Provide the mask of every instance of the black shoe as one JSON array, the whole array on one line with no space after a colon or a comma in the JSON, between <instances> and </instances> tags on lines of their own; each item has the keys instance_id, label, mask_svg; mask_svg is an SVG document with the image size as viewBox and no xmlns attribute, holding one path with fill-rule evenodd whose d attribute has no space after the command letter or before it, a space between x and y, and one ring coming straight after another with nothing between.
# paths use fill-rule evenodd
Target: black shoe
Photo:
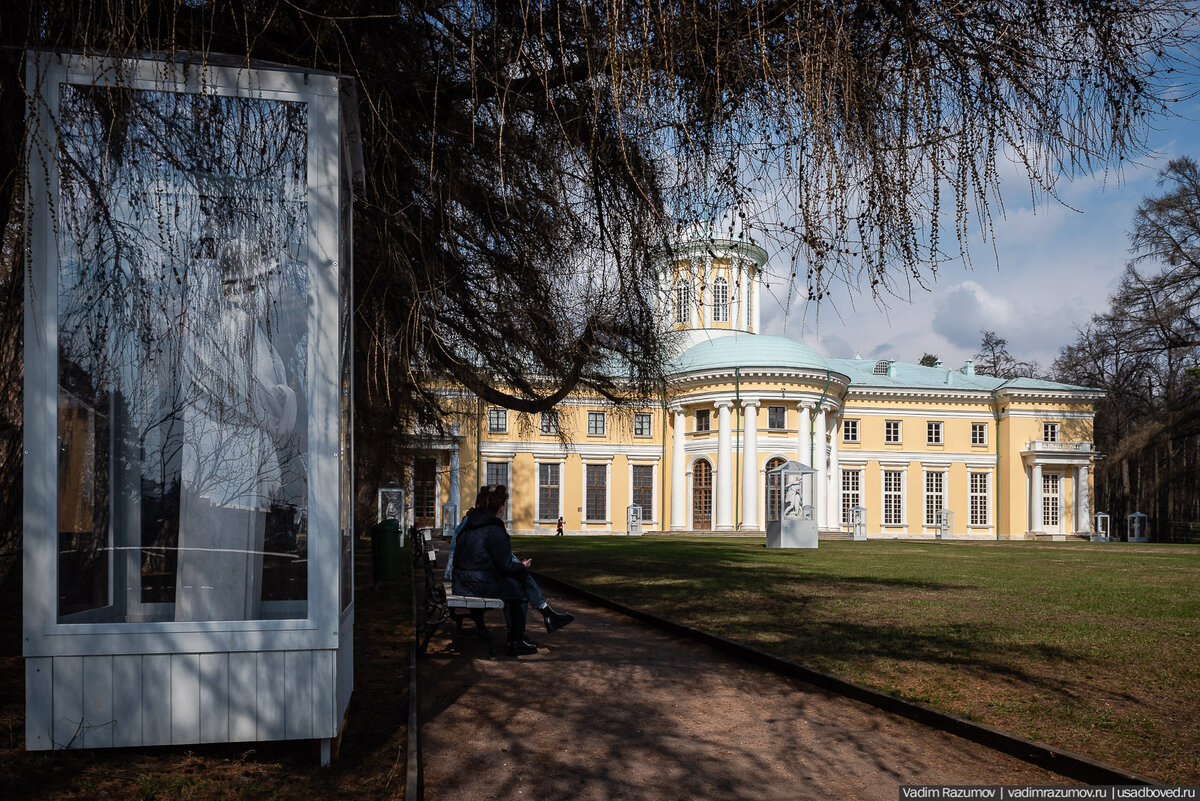
<instances>
[{"instance_id":1,"label":"black shoe","mask_svg":"<svg viewBox=\"0 0 1200 801\"><path fill-rule=\"evenodd\" d=\"M508 642L508 650L511 656L528 655L537 653L538 649L536 644L522 639Z\"/></svg>"},{"instance_id":2,"label":"black shoe","mask_svg":"<svg viewBox=\"0 0 1200 801\"><path fill-rule=\"evenodd\" d=\"M567 613L559 613L555 611L548 605L541 610L544 617L544 621L547 632L552 632L570 623L575 619L573 614Z\"/></svg>"}]
</instances>

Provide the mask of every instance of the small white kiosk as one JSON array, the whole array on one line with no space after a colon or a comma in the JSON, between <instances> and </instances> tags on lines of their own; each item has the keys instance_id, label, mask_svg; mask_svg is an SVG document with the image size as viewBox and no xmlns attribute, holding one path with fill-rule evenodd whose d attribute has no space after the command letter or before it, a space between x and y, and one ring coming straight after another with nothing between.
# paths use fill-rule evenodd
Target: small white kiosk
<instances>
[{"instance_id":1,"label":"small white kiosk","mask_svg":"<svg viewBox=\"0 0 1200 801\"><path fill-rule=\"evenodd\" d=\"M24 631L27 748L32 750L303 739L319 740L327 763L352 690L353 570L351 414L351 192L363 176L352 83L336 75L207 58L202 64L41 53L29 59L29 242L32 256L25 315Z\"/></svg>"},{"instance_id":2,"label":"small white kiosk","mask_svg":"<svg viewBox=\"0 0 1200 801\"><path fill-rule=\"evenodd\" d=\"M1110 515L1103 512L1098 512L1094 517L1094 529L1090 537L1091 541L1098 542L1110 542Z\"/></svg>"},{"instance_id":3,"label":"small white kiosk","mask_svg":"<svg viewBox=\"0 0 1200 801\"><path fill-rule=\"evenodd\" d=\"M643 526L642 509L640 505L635 504L627 506L627 536L642 536L643 532Z\"/></svg>"},{"instance_id":4,"label":"small white kiosk","mask_svg":"<svg viewBox=\"0 0 1200 801\"><path fill-rule=\"evenodd\" d=\"M789 461L768 472L769 491L766 536L766 548L818 548L817 518L814 491L814 469L795 461Z\"/></svg>"},{"instance_id":5,"label":"small white kiosk","mask_svg":"<svg viewBox=\"0 0 1200 801\"><path fill-rule=\"evenodd\" d=\"M1144 543L1148 541L1148 516L1140 512L1134 512L1127 515L1127 541Z\"/></svg>"}]
</instances>

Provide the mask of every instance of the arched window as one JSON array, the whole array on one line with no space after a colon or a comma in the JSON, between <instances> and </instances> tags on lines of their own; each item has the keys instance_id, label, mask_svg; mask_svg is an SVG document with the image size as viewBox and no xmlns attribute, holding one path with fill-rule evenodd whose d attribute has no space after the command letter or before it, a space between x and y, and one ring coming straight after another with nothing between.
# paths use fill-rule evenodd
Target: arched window
<instances>
[{"instance_id":1,"label":"arched window","mask_svg":"<svg viewBox=\"0 0 1200 801\"><path fill-rule=\"evenodd\" d=\"M714 280L712 290L713 294L712 303L712 316L713 322L728 322L729 318L729 286L727 280L723 277L719 277Z\"/></svg>"},{"instance_id":2,"label":"arched window","mask_svg":"<svg viewBox=\"0 0 1200 801\"><path fill-rule=\"evenodd\" d=\"M674 319L676 323L689 323L691 315L691 288L689 283L685 280L679 280L676 284L674 289L675 311Z\"/></svg>"},{"instance_id":3,"label":"arched window","mask_svg":"<svg viewBox=\"0 0 1200 801\"><path fill-rule=\"evenodd\" d=\"M693 530L706 530L712 528L713 487L711 463L704 459L698 459L693 466Z\"/></svg>"},{"instance_id":4,"label":"arched window","mask_svg":"<svg viewBox=\"0 0 1200 801\"><path fill-rule=\"evenodd\" d=\"M786 461L782 458L777 457L767 461L766 468L765 491L764 495L766 503L765 514L766 522L779 521L781 517L781 475L777 473L773 475L770 471L782 466Z\"/></svg>"},{"instance_id":5,"label":"arched window","mask_svg":"<svg viewBox=\"0 0 1200 801\"><path fill-rule=\"evenodd\" d=\"M873 369L873 375L885 376L888 375L888 372L891 361L886 359L877 361Z\"/></svg>"}]
</instances>

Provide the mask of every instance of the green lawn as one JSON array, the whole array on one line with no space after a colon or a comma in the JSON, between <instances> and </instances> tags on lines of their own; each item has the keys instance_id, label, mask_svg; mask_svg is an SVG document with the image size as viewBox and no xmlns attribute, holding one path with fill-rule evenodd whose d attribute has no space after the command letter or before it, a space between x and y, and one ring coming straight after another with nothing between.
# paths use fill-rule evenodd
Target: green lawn
<instances>
[{"instance_id":1,"label":"green lawn","mask_svg":"<svg viewBox=\"0 0 1200 801\"><path fill-rule=\"evenodd\" d=\"M766 551L760 538L604 537L514 538L518 554L535 557L535 569L629 605L737 640L788 659L1172 783L1200 784L1200 546L1008 542L823 542L817 551Z\"/></svg>"}]
</instances>

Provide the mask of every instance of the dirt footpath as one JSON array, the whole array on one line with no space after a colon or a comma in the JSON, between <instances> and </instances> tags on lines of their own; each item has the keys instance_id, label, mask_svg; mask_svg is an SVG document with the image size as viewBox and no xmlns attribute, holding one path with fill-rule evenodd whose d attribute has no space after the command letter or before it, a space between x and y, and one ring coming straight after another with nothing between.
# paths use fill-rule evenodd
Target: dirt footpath
<instances>
[{"instance_id":1,"label":"dirt footpath","mask_svg":"<svg viewBox=\"0 0 1200 801\"><path fill-rule=\"evenodd\" d=\"M550 635L531 614L529 638L544 648L535 656L490 660L472 633L452 634L452 626L444 626L419 662L425 798L431 801L482 801L486 799L580 799L584 801L683 799L896 799L902 784L1065 784L1074 782L984 747L747 664L695 642L664 633L606 609L551 596L554 607L577 614L576 622ZM504 626L498 612L488 613L498 639Z\"/></svg>"}]
</instances>

